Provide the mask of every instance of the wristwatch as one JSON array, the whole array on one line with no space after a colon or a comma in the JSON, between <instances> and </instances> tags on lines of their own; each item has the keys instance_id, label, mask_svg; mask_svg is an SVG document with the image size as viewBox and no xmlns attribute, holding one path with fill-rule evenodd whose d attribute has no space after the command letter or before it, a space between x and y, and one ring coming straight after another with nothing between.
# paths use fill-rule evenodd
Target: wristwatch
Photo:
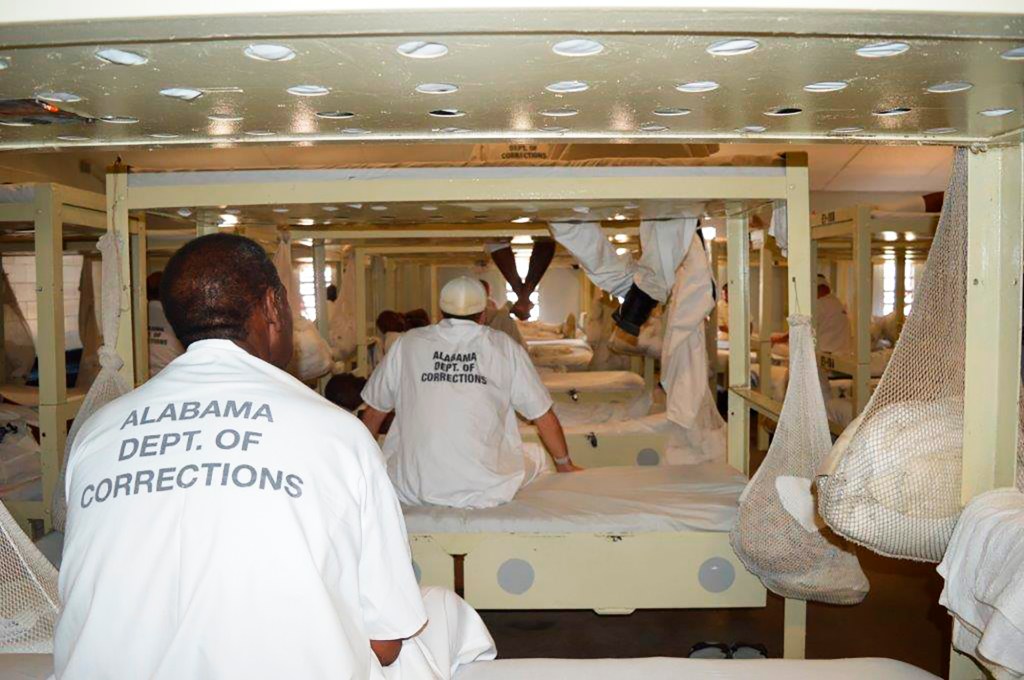
<instances>
[{"instance_id":1,"label":"wristwatch","mask_svg":"<svg viewBox=\"0 0 1024 680\"><path fill-rule=\"evenodd\" d=\"M568 455L562 458L553 458L556 465L567 465L571 464L571 459Z\"/></svg>"}]
</instances>

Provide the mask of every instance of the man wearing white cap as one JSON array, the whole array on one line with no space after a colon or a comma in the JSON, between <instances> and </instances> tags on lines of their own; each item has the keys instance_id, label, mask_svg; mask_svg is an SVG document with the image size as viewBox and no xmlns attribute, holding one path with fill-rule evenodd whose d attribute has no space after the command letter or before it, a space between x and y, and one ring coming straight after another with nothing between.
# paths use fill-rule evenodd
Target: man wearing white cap
<instances>
[{"instance_id":1,"label":"man wearing white cap","mask_svg":"<svg viewBox=\"0 0 1024 680\"><path fill-rule=\"evenodd\" d=\"M480 281L461 276L444 286L439 299L444 318L440 323L404 333L374 372L361 395L367 406L363 421L375 436L389 411L397 414L383 446L388 470L401 502L410 505L430 504L472 508L492 507L511 500L519 488L533 480L543 467L543 453L537 445L524 445L519 434L516 412L537 426L538 434L560 473L577 470L570 460L560 422L552 409L552 401L525 349L503 333L480 324L488 298Z\"/></svg>"},{"instance_id":2,"label":"man wearing white cap","mask_svg":"<svg viewBox=\"0 0 1024 680\"><path fill-rule=\"evenodd\" d=\"M822 352L838 354L847 354L852 352L852 330L846 307L832 292L829 279L821 274L817 275L817 305L815 313L815 326L818 350ZM773 344L788 343L789 333L773 333L771 340Z\"/></svg>"}]
</instances>

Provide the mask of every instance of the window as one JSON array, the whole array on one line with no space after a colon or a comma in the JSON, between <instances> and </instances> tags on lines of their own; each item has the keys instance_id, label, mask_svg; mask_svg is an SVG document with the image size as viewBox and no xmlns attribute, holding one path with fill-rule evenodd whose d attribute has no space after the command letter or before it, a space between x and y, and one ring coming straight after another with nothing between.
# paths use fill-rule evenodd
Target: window
<instances>
[{"instance_id":1,"label":"window","mask_svg":"<svg viewBox=\"0 0 1024 680\"><path fill-rule=\"evenodd\" d=\"M299 265L299 293L301 304L301 313L303 317L311 321L316 321L315 281L313 265L310 263L304 263ZM331 267L325 267L325 285L330 285L333 281L333 271Z\"/></svg>"},{"instance_id":2,"label":"window","mask_svg":"<svg viewBox=\"0 0 1024 680\"><path fill-rule=\"evenodd\" d=\"M529 270L529 264L532 253L532 249L520 249L515 251L515 259L517 272L520 278L525 280ZM529 321L537 321L540 317L540 304L539 291L535 290L530 296L530 300L533 305L530 312ZM511 301L515 300L516 296L510 285L506 284L506 296Z\"/></svg>"},{"instance_id":3,"label":"window","mask_svg":"<svg viewBox=\"0 0 1024 680\"><path fill-rule=\"evenodd\" d=\"M882 315L886 316L894 311L896 302L896 280L897 266L895 254L886 254L883 265ZM905 260L904 279L904 315L909 314L912 307L915 282L913 261ZM906 257L902 252L899 257Z\"/></svg>"}]
</instances>

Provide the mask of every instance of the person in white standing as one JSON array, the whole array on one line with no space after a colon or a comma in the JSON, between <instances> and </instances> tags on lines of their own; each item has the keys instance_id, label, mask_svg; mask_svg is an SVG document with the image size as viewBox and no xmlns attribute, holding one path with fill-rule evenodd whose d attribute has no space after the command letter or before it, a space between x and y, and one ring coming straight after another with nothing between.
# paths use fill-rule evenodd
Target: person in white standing
<instances>
[{"instance_id":1,"label":"person in white standing","mask_svg":"<svg viewBox=\"0 0 1024 680\"><path fill-rule=\"evenodd\" d=\"M430 504L469 508L487 508L510 501L521 486L529 482L543 469L543 450L522 443L515 412L536 424L541 439L560 473L574 471L560 423L552 408L553 403L525 349L505 334L481 324L488 298L480 281L461 276L447 283L440 293L440 308L445 317L440 323L404 333L374 372L362 394L367 407L362 419L375 436L389 411L397 414L383 445L390 475L402 502L409 505Z\"/></svg>"},{"instance_id":2,"label":"person in white standing","mask_svg":"<svg viewBox=\"0 0 1024 680\"><path fill-rule=\"evenodd\" d=\"M56 679L143 678L150 680L213 679L380 679L407 639L418 633L427 621L413 571L401 510L385 472L378 446L360 422L280 370L292 356L292 317L282 284L261 246L238 235L217 234L193 240L171 257L160 289L171 324L188 351L149 382L97 411L77 434L67 466L68 522L59 587L63 606L54 641Z\"/></svg>"},{"instance_id":3,"label":"person in white standing","mask_svg":"<svg viewBox=\"0 0 1024 680\"><path fill-rule=\"evenodd\" d=\"M821 274L817 275L817 304L814 321L818 351L837 354L850 354L853 349L853 343L851 325L846 307L833 293L828 278ZM772 344L788 344L789 332L772 334L771 339Z\"/></svg>"},{"instance_id":4,"label":"person in white standing","mask_svg":"<svg viewBox=\"0 0 1024 680\"><path fill-rule=\"evenodd\" d=\"M154 272L148 276L146 281L148 306L148 338L150 377L154 376L185 351L166 317L159 293L162 272Z\"/></svg>"}]
</instances>

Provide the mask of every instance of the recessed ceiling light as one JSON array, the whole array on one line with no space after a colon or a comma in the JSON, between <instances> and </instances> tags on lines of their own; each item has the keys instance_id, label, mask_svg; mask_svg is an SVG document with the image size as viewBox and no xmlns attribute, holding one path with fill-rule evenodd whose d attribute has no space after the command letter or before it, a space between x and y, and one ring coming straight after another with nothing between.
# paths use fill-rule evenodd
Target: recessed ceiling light
<instances>
[{"instance_id":1,"label":"recessed ceiling light","mask_svg":"<svg viewBox=\"0 0 1024 680\"><path fill-rule=\"evenodd\" d=\"M373 205L369 207L372 211L382 212L387 210L387 206L383 205Z\"/></svg>"},{"instance_id":2,"label":"recessed ceiling light","mask_svg":"<svg viewBox=\"0 0 1024 680\"><path fill-rule=\"evenodd\" d=\"M249 46L244 50L244 54L248 57L262 61L280 62L292 60L295 56L295 52L286 46L273 44L255 44Z\"/></svg>"},{"instance_id":3,"label":"recessed ceiling light","mask_svg":"<svg viewBox=\"0 0 1024 680\"><path fill-rule=\"evenodd\" d=\"M72 142L84 141L88 141L90 139L84 136L70 135L61 135L57 137L58 140Z\"/></svg>"},{"instance_id":4,"label":"recessed ceiling light","mask_svg":"<svg viewBox=\"0 0 1024 680\"><path fill-rule=\"evenodd\" d=\"M573 212L581 214L586 214L590 212L590 208L587 206L576 206L572 208Z\"/></svg>"},{"instance_id":5,"label":"recessed ceiling light","mask_svg":"<svg viewBox=\"0 0 1024 680\"><path fill-rule=\"evenodd\" d=\"M442 128L436 128L431 131L444 134L458 134L467 133L471 131L465 128L457 127L446 127Z\"/></svg>"},{"instance_id":6,"label":"recessed ceiling light","mask_svg":"<svg viewBox=\"0 0 1024 680\"><path fill-rule=\"evenodd\" d=\"M659 124L651 123L645 123L639 126L639 130L645 132L660 132L667 131L668 127Z\"/></svg>"},{"instance_id":7,"label":"recessed ceiling light","mask_svg":"<svg viewBox=\"0 0 1024 680\"><path fill-rule=\"evenodd\" d=\"M324 211L331 212L335 212L339 210L340 209L336 206L330 205L325 205L320 208Z\"/></svg>"},{"instance_id":8,"label":"recessed ceiling light","mask_svg":"<svg viewBox=\"0 0 1024 680\"><path fill-rule=\"evenodd\" d=\"M873 111L873 115L881 117L892 117L904 115L910 112L912 108L906 107L895 107L891 108Z\"/></svg>"},{"instance_id":9,"label":"recessed ceiling light","mask_svg":"<svg viewBox=\"0 0 1024 680\"><path fill-rule=\"evenodd\" d=\"M31 127L34 123L19 121L0 121L0 125L11 127Z\"/></svg>"},{"instance_id":10,"label":"recessed ceiling light","mask_svg":"<svg viewBox=\"0 0 1024 680\"><path fill-rule=\"evenodd\" d=\"M411 58L418 59L429 59L438 58L446 55L449 51L447 46L441 43L422 41L409 41L398 46L397 51L400 55Z\"/></svg>"},{"instance_id":11,"label":"recessed ceiling light","mask_svg":"<svg viewBox=\"0 0 1024 680\"><path fill-rule=\"evenodd\" d=\"M274 207L276 208L272 208L272 212L280 214L285 214L289 212L289 208L283 207Z\"/></svg>"},{"instance_id":12,"label":"recessed ceiling light","mask_svg":"<svg viewBox=\"0 0 1024 680\"><path fill-rule=\"evenodd\" d=\"M624 221L627 219L626 215L619 213L617 213L611 218L615 221Z\"/></svg>"},{"instance_id":13,"label":"recessed ceiling light","mask_svg":"<svg viewBox=\"0 0 1024 680\"><path fill-rule=\"evenodd\" d=\"M618 247L620 248L616 248L616 255L621 256L626 255L629 251L629 249L625 247Z\"/></svg>"},{"instance_id":14,"label":"recessed ceiling light","mask_svg":"<svg viewBox=\"0 0 1024 680\"><path fill-rule=\"evenodd\" d=\"M448 94L458 92L458 86L450 83L422 83L415 88L416 92L424 94Z\"/></svg>"},{"instance_id":15,"label":"recessed ceiling light","mask_svg":"<svg viewBox=\"0 0 1024 680\"><path fill-rule=\"evenodd\" d=\"M106 48L96 51L95 56L99 59L107 63L129 66L136 66L146 64L149 58L139 53L113 48Z\"/></svg>"},{"instance_id":16,"label":"recessed ceiling light","mask_svg":"<svg viewBox=\"0 0 1024 680\"><path fill-rule=\"evenodd\" d=\"M970 83L965 81L951 81L949 82L945 82L933 84L927 88L927 91L931 93L952 93L970 90L974 86Z\"/></svg>"},{"instance_id":17,"label":"recessed ceiling light","mask_svg":"<svg viewBox=\"0 0 1024 680\"><path fill-rule=\"evenodd\" d=\"M343 134L355 136L369 134L370 130L362 128L346 128L341 131Z\"/></svg>"},{"instance_id":18,"label":"recessed ceiling light","mask_svg":"<svg viewBox=\"0 0 1024 680\"><path fill-rule=\"evenodd\" d=\"M220 222L219 226L224 227L228 227L237 225L239 221L237 216L227 213L219 214Z\"/></svg>"},{"instance_id":19,"label":"recessed ceiling light","mask_svg":"<svg viewBox=\"0 0 1024 680\"><path fill-rule=\"evenodd\" d=\"M683 116L690 114L691 110L683 108L669 107L658 107L651 112L655 115L668 117Z\"/></svg>"},{"instance_id":20,"label":"recessed ceiling light","mask_svg":"<svg viewBox=\"0 0 1024 680\"><path fill-rule=\"evenodd\" d=\"M793 116L802 113L802 109L795 107L776 107L778 108L770 109L764 112L765 115L777 117Z\"/></svg>"},{"instance_id":21,"label":"recessed ceiling light","mask_svg":"<svg viewBox=\"0 0 1024 680\"><path fill-rule=\"evenodd\" d=\"M619 233L614 235L613 240L619 243L626 243L629 239L628 235L624 233Z\"/></svg>"},{"instance_id":22,"label":"recessed ceiling light","mask_svg":"<svg viewBox=\"0 0 1024 680\"><path fill-rule=\"evenodd\" d=\"M579 113L578 109L570 107L560 107L556 108L541 110L541 115L549 117L569 117L577 115Z\"/></svg>"},{"instance_id":23,"label":"recessed ceiling light","mask_svg":"<svg viewBox=\"0 0 1024 680\"><path fill-rule=\"evenodd\" d=\"M257 137L266 136L271 136L275 134L274 132L266 130L248 130L243 132L244 135Z\"/></svg>"},{"instance_id":24,"label":"recessed ceiling light","mask_svg":"<svg viewBox=\"0 0 1024 680\"><path fill-rule=\"evenodd\" d=\"M315 220L311 218L301 218L297 220L297 224L301 226L312 226L315 224Z\"/></svg>"},{"instance_id":25,"label":"recessed ceiling light","mask_svg":"<svg viewBox=\"0 0 1024 680\"><path fill-rule=\"evenodd\" d=\"M547 85L545 89L550 92L558 94L573 93L583 92L589 89L589 84L583 81L575 80L569 80L565 81L558 81Z\"/></svg>"},{"instance_id":26,"label":"recessed ceiling light","mask_svg":"<svg viewBox=\"0 0 1024 680\"><path fill-rule=\"evenodd\" d=\"M992 108L978 112L982 115L988 117L999 117L1007 115L1014 112L1015 109L1011 108Z\"/></svg>"},{"instance_id":27,"label":"recessed ceiling light","mask_svg":"<svg viewBox=\"0 0 1024 680\"><path fill-rule=\"evenodd\" d=\"M829 134L836 135L848 135L857 134L863 132L863 127L851 126L849 127L842 127L831 130Z\"/></svg>"},{"instance_id":28,"label":"recessed ceiling light","mask_svg":"<svg viewBox=\"0 0 1024 680\"><path fill-rule=\"evenodd\" d=\"M737 132L754 134L758 133L762 133L766 131L766 127L757 125L749 125L738 129Z\"/></svg>"},{"instance_id":29,"label":"recessed ceiling light","mask_svg":"<svg viewBox=\"0 0 1024 680\"><path fill-rule=\"evenodd\" d=\"M720 87L719 83L712 81L691 81L678 84L675 88L679 91L689 93L700 93L714 91Z\"/></svg>"},{"instance_id":30,"label":"recessed ceiling light","mask_svg":"<svg viewBox=\"0 0 1024 680\"><path fill-rule=\"evenodd\" d=\"M822 81L806 85L803 89L808 92L815 93L823 93L839 91L847 88L849 83L842 81Z\"/></svg>"},{"instance_id":31,"label":"recessed ceiling light","mask_svg":"<svg viewBox=\"0 0 1024 680\"><path fill-rule=\"evenodd\" d=\"M209 120L217 122L238 122L243 120L242 116L231 114L212 114L208 116Z\"/></svg>"},{"instance_id":32,"label":"recessed ceiling light","mask_svg":"<svg viewBox=\"0 0 1024 680\"><path fill-rule=\"evenodd\" d=\"M324 111L315 113L318 118L334 120L348 119L354 117L355 113L344 111Z\"/></svg>"},{"instance_id":33,"label":"recessed ceiling light","mask_svg":"<svg viewBox=\"0 0 1024 680\"><path fill-rule=\"evenodd\" d=\"M176 210L177 214L182 217L190 217L192 214L192 210L188 208L180 208Z\"/></svg>"},{"instance_id":34,"label":"recessed ceiling light","mask_svg":"<svg viewBox=\"0 0 1024 680\"><path fill-rule=\"evenodd\" d=\"M1012 48L1004 52L1000 56L1001 58L1007 60L1024 60L1024 46L1021 46Z\"/></svg>"},{"instance_id":35,"label":"recessed ceiling light","mask_svg":"<svg viewBox=\"0 0 1024 680\"><path fill-rule=\"evenodd\" d=\"M520 224L527 223L531 222L531 218L527 216L521 216L511 220L512 223Z\"/></svg>"},{"instance_id":36,"label":"recessed ceiling light","mask_svg":"<svg viewBox=\"0 0 1024 680\"><path fill-rule=\"evenodd\" d=\"M925 134L941 135L955 133L957 130L951 127L938 127L925 130Z\"/></svg>"},{"instance_id":37,"label":"recessed ceiling light","mask_svg":"<svg viewBox=\"0 0 1024 680\"><path fill-rule=\"evenodd\" d=\"M437 206L431 205L423 205L425 206L421 206L421 210L428 212L433 212L438 210Z\"/></svg>"},{"instance_id":38,"label":"recessed ceiling light","mask_svg":"<svg viewBox=\"0 0 1024 680\"><path fill-rule=\"evenodd\" d=\"M7 70L10 66L10 59L6 57L0 57L0 70Z\"/></svg>"},{"instance_id":39,"label":"recessed ceiling light","mask_svg":"<svg viewBox=\"0 0 1024 680\"><path fill-rule=\"evenodd\" d=\"M345 206L356 210L357 210L361 209L364 205L360 203L350 203Z\"/></svg>"},{"instance_id":40,"label":"recessed ceiling light","mask_svg":"<svg viewBox=\"0 0 1024 680\"><path fill-rule=\"evenodd\" d=\"M594 40L588 39L569 39L556 43L552 48L553 52L561 56L576 57L594 56L603 52L604 48L603 44Z\"/></svg>"},{"instance_id":41,"label":"recessed ceiling light","mask_svg":"<svg viewBox=\"0 0 1024 680\"><path fill-rule=\"evenodd\" d=\"M178 138L180 135L173 133L151 133L146 136L157 139L171 139Z\"/></svg>"},{"instance_id":42,"label":"recessed ceiling light","mask_svg":"<svg viewBox=\"0 0 1024 680\"><path fill-rule=\"evenodd\" d=\"M139 119L134 117L129 116L107 115L100 118L103 122L115 124L134 124L139 122Z\"/></svg>"},{"instance_id":43,"label":"recessed ceiling light","mask_svg":"<svg viewBox=\"0 0 1024 680\"><path fill-rule=\"evenodd\" d=\"M160 95L185 101L192 101L201 97L204 93L200 90L192 88L166 88L159 91Z\"/></svg>"},{"instance_id":44,"label":"recessed ceiling light","mask_svg":"<svg viewBox=\"0 0 1024 680\"><path fill-rule=\"evenodd\" d=\"M58 103L72 103L81 101L83 99L79 95L67 92L60 92L47 91L35 93L35 98L44 101Z\"/></svg>"},{"instance_id":45,"label":"recessed ceiling light","mask_svg":"<svg viewBox=\"0 0 1024 680\"><path fill-rule=\"evenodd\" d=\"M879 42L866 45L856 50L857 55L868 58L879 58L895 56L906 52L909 48L908 43L898 42Z\"/></svg>"},{"instance_id":46,"label":"recessed ceiling light","mask_svg":"<svg viewBox=\"0 0 1024 680\"><path fill-rule=\"evenodd\" d=\"M461 117L465 115L465 112L461 110L452 108L446 108L442 109L436 109L429 112L429 115L436 117Z\"/></svg>"},{"instance_id":47,"label":"recessed ceiling light","mask_svg":"<svg viewBox=\"0 0 1024 680\"><path fill-rule=\"evenodd\" d=\"M732 56L746 54L755 50L760 46L757 41L749 39L728 39L714 42L709 45L705 50L710 54L720 56Z\"/></svg>"},{"instance_id":48,"label":"recessed ceiling light","mask_svg":"<svg viewBox=\"0 0 1024 680\"><path fill-rule=\"evenodd\" d=\"M309 97L323 96L329 93L329 89L325 87L317 85L298 85L287 88L286 91L290 94L298 96Z\"/></svg>"}]
</instances>

